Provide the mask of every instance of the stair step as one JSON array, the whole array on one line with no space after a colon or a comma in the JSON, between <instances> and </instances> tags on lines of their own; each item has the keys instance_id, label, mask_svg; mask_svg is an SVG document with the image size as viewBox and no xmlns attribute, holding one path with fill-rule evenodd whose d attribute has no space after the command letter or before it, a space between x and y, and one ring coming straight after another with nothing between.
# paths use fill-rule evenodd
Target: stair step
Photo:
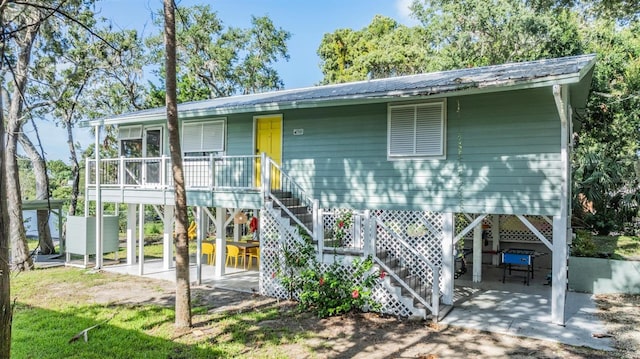
<instances>
[{"instance_id":1,"label":"stair step","mask_svg":"<svg viewBox=\"0 0 640 359\"><path fill-rule=\"evenodd\" d=\"M283 200L281 199L293 198L292 194L293 193L289 191L277 190L272 190L271 193L277 198Z\"/></svg>"},{"instance_id":2,"label":"stair step","mask_svg":"<svg viewBox=\"0 0 640 359\"><path fill-rule=\"evenodd\" d=\"M301 221L307 228L312 229L313 223L312 221ZM298 225L298 221L297 223L293 218L290 218L289 221L290 225Z\"/></svg>"},{"instance_id":3,"label":"stair step","mask_svg":"<svg viewBox=\"0 0 640 359\"><path fill-rule=\"evenodd\" d=\"M309 209L307 206L301 205L298 205L294 206L287 206L288 210L293 213L296 214L305 214L309 213Z\"/></svg>"},{"instance_id":4,"label":"stair step","mask_svg":"<svg viewBox=\"0 0 640 359\"><path fill-rule=\"evenodd\" d=\"M285 206L289 208L289 207L293 207L301 205L300 204L300 200L297 198L279 198L279 201Z\"/></svg>"}]
</instances>

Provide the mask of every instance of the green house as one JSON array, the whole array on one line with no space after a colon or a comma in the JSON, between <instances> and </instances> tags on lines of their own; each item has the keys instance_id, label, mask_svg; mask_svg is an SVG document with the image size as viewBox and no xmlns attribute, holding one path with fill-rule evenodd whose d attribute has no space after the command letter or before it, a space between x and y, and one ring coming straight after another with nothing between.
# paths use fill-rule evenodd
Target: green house
<instances>
[{"instance_id":1,"label":"green house","mask_svg":"<svg viewBox=\"0 0 640 359\"><path fill-rule=\"evenodd\" d=\"M305 231L311 238L321 261L330 262L338 254L345 258L372 255L377 265L390 274L384 297L391 313L402 315L439 315L441 305L452 305L456 258L464 240L473 256L473 281L482 281L482 251L495 253L488 259L498 266L504 248L536 246L546 249L551 275L552 321L563 325L570 222L570 158L572 133L585 106L596 56L590 55L560 58L229 97L180 104L178 108L188 204L197 210L199 240L204 239L212 221L216 232L216 276L224 275L226 225L246 214L260 215L260 292L271 296L283 295L272 273L278 259L278 246L287 241L300 241ZM165 222L165 267L172 266L173 181L164 108L156 108L83 123L88 127L117 126L120 157L88 159L87 174L87 199L96 201L100 212L104 202L128 204L128 263L135 263L135 224L140 205L155 205ZM336 221L347 212L353 217L347 237L335 238ZM415 308L394 293L398 286L424 309ZM418 277L418 286L407 283L406 276Z\"/></svg>"}]
</instances>

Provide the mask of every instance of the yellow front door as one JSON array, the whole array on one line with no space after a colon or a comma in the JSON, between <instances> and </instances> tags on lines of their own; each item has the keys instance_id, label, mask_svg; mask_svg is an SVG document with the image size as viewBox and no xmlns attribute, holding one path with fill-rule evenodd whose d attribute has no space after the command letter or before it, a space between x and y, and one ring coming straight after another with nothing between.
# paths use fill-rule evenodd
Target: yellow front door
<instances>
[{"instance_id":1,"label":"yellow front door","mask_svg":"<svg viewBox=\"0 0 640 359\"><path fill-rule=\"evenodd\" d=\"M256 118L256 141L255 148L258 155L264 152L269 157L277 164L280 166L282 158L282 116L266 116ZM280 184L279 172L271 170L271 188L278 188ZM256 171L256 182L257 186L260 186L260 162L257 160Z\"/></svg>"}]
</instances>

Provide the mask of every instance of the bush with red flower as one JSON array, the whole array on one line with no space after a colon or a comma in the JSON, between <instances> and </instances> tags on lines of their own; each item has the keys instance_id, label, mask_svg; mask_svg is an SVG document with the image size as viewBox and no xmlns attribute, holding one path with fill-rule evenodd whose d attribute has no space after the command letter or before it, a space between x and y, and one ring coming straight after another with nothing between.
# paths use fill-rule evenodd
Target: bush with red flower
<instances>
[{"instance_id":1,"label":"bush with red flower","mask_svg":"<svg viewBox=\"0 0 640 359\"><path fill-rule=\"evenodd\" d=\"M278 267L274 274L279 282L285 287L289 294L289 299L298 300L300 309L314 312L320 317L324 317L344 314L353 311L379 311L381 305L372 299L372 290L379 280L383 279L384 275L373 269L373 260L370 256L363 260L357 258L350 262L344 263L335 262L328 266L318 261L315 255L315 248L311 241L311 237L307 235L304 242L294 242L282 247L283 257L283 262L278 262ZM342 228L348 228L351 224L351 216L342 217Z\"/></svg>"},{"instance_id":2,"label":"bush with red flower","mask_svg":"<svg viewBox=\"0 0 640 359\"><path fill-rule=\"evenodd\" d=\"M320 317L324 317L344 314L353 311L377 311L381 306L372 299L372 290L379 278L378 272L372 270L373 264L371 256L364 260L355 259L349 264L334 263L324 269L317 261L312 261L309 267L300 272L302 285L300 289L299 300L300 309L314 312Z\"/></svg>"},{"instance_id":3,"label":"bush with red flower","mask_svg":"<svg viewBox=\"0 0 640 359\"><path fill-rule=\"evenodd\" d=\"M336 216L336 221L334 227L334 238L339 243L339 247L344 245L344 241L352 225L352 211L346 210Z\"/></svg>"}]
</instances>

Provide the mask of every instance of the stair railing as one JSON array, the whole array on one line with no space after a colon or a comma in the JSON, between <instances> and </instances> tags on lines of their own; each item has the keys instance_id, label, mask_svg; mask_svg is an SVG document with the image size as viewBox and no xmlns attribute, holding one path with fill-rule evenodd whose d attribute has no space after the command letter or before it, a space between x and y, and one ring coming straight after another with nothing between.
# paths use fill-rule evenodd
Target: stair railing
<instances>
[{"instance_id":1,"label":"stair railing","mask_svg":"<svg viewBox=\"0 0 640 359\"><path fill-rule=\"evenodd\" d=\"M376 248L374 257L374 261L381 267L415 298L431 311L431 312L436 321L439 315L440 293L439 283L440 281L440 268L436 265L432 263L394 231L389 229L379 218L375 218L376 223L390 235L393 237L394 248L386 248L386 255L383 259L378 255L383 252ZM414 279L413 286L406 282L404 278L393 270L391 262L397 260L399 264L406 267L410 274ZM427 293L428 276L429 272L432 274L430 293ZM427 268L427 271L419 270L415 270L418 268Z\"/></svg>"},{"instance_id":2,"label":"stair railing","mask_svg":"<svg viewBox=\"0 0 640 359\"><path fill-rule=\"evenodd\" d=\"M263 153L261 159L261 184L263 192L266 198L272 201L298 225L308 233L316 242L321 243L323 235L323 231L320 219L319 201L311 197L296 181L283 171L281 167L270 158ZM290 211L289 209L273 191L278 191L282 193L291 193L291 197L298 199L301 205L308 207L308 214L312 214L312 223L311 228L300 219L298 215Z\"/></svg>"}]
</instances>

